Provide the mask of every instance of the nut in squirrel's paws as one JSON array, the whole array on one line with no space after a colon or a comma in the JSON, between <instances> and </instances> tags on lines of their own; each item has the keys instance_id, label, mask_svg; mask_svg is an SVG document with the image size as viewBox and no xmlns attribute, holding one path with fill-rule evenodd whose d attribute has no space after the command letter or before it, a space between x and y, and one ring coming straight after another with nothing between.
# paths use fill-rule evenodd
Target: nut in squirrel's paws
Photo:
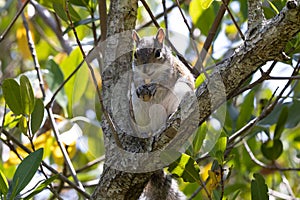
<instances>
[{"instance_id":1,"label":"nut in squirrel's paws","mask_svg":"<svg viewBox=\"0 0 300 200\"><path fill-rule=\"evenodd\" d=\"M155 95L157 87L156 88L156 83L149 83L151 84L147 84L139 86L136 90L136 93L138 97L139 98L144 101L146 102L151 100L154 95Z\"/></svg>"}]
</instances>

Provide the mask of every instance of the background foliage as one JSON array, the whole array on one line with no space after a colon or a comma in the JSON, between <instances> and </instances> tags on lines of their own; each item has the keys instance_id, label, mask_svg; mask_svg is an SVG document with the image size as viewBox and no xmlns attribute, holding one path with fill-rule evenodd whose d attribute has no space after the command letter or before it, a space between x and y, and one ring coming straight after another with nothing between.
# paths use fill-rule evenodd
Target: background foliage
<instances>
[{"instance_id":1,"label":"background foliage","mask_svg":"<svg viewBox=\"0 0 300 200\"><path fill-rule=\"evenodd\" d=\"M69 199L88 197L92 192L101 172L104 152L104 146L101 128L99 121L101 117L101 106L96 94L96 86L101 87L101 80L98 67L90 66L82 62L87 53L98 44L101 38L100 27L106 22L100 20L99 2L95 0L56 0L24 1L1 0L0 5L0 52L0 99L1 161L0 194L2 199L18 196L40 198L45 197ZM299 178L300 129L299 125L300 117L300 86L298 82L300 38L298 33L285 49L290 58L283 62L274 61L266 64L245 83L237 93L235 98L226 102L226 118L222 127L213 127L205 123L199 127L197 135L186 153L168 169L179 178L180 188L188 197L198 199L251 199L265 199L272 198L291 199L300 198ZM197 0L185 1L156 1L139 1L138 19L136 26L141 35L154 35L157 29L145 29L154 22L170 31L170 38L172 42L172 32L178 32L186 38L190 37L193 41L183 40L187 45L179 48L181 54L193 65L197 62L197 51L206 50L211 54L210 59L203 61L208 73L212 64L228 57L243 40L247 25L247 2L243 0L229 2L225 13L217 25L213 27L224 1ZM265 18L273 18L285 5L286 1L263 1ZM214 148L205 154L199 153L208 129L220 135ZM198 87L205 77L202 73L195 83ZM29 173L24 180L18 179L24 171ZM155 19L149 17L149 10L154 13ZM24 7L22 16L16 13ZM209 42L210 35L214 39ZM108 9L110 2L106 1ZM184 19L179 11L185 15Z\"/></svg>"}]
</instances>

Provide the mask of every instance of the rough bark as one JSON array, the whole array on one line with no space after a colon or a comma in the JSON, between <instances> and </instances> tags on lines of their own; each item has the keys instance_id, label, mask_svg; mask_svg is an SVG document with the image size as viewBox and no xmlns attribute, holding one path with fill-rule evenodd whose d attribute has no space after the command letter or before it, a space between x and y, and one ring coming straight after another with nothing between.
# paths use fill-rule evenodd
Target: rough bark
<instances>
[{"instance_id":1,"label":"rough bark","mask_svg":"<svg viewBox=\"0 0 300 200\"><path fill-rule=\"evenodd\" d=\"M261 66L270 60L283 60L282 53L287 43L294 35L300 31L300 0L288 2L286 7L275 17L269 20L264 20L263 15L257 14L259 20L255 22L255 17L251 17L251 24L259 23L259 27L251 25L247 35L247 39L240 47L236 49L234 54L216 65L215 70L210 76L208 80L197 89L196 94L200 114L197 123L201 124L211 115L212 111L219 107L226 99L232 98L239 87ZM130 53L124 54L122 57L115 58L116 52L132 48L130 36L135 24L137 8L137 0L112 0L111 2L108 23L108 37L124 31L129 31L120 37L108 40L105 52L106 68L102 71L103 89L103 99L106 111L112 115L111 103L110 99L116 84L122 75L131 69L131 57ZM118 160L122 160L117 165L125 165L136 160L124 161L115 154L110 154L117 148L111 127L104 120L103 125L103 132L105 133L106 159L104 170L98 185L93 194L93 199L138 199L153 172L139 173L118 170L111 167L111 162ZM117 126L116 130L119 138L125 151L137 153L143 153L165 148L176 135L180 124L180 114L177 112L169 119L167 128L164 130L151 141L133 137L129 135L122 129ZM118 92L123 92L126 97L126 87L121 87ZM182 136L182 140L187 139Z\"/></svg>"}]
</instances>

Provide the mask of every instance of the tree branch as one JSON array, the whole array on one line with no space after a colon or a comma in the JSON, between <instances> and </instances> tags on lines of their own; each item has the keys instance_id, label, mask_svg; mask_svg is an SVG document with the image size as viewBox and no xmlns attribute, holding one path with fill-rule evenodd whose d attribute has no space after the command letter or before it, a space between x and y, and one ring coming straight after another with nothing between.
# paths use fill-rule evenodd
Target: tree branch
<instances>
[{"instance_id":1,"label":"tree branch","mask_svg":"<svg viewBox=\"0 0 300 200\"><path fill-rule=\"evenodd\" d=\"M98 7L100 19L101 38L101 41L104 41L106 39L107 29L107 10L106 1L103 1L99 0L98 3Z\"/></svg>"},{"instance_id":2,"label":"tree branch","mask_svg":"<svg viewBox=\"0 0 300 200\"><path fill-rule=\"evenodd\" d=\"M281 54L287 43L294 35L300 31L300 11L299 0L298 3L295 1L291 1L297 6L290 9L286 7L275 17L267 22L263 27L260 32L255 34L250 41L245 41L243 45L236 49L234 54L229 58L224 60L216 65L215 71L210 76L207 82L201 85L196 91L199 109L199 124L203 123L210 115L217 108L227 99L234 97L236 90L261 66L270 60L278 60L281 58ZM181 118L180 117L178 112L168 122L168 127L157 140L160 145L163 146L172 140L173 138L166 139L165 135L176 135L176 132L178 124L172 124Z\"/></svg>"},{"instance_id":3,"label":"tree branch","mask_svg":"<svg viewBox=\"0 0 300 200\"><path fill-rule=\"evenodd\" d=\"M262 7L262 1L258 0L249 0L248 3L248 30L250 30L250 31L255 28L257 28L257 25L262 25L262 24L265 20L265 18Z\"/></svg>"},{"instance_id":4,"label":"tree branch","mask_svg":"<svg viewBox=\"0 0 300 200\"><path fill-rule=\"evenodd\" d=\"M283 57L281 55L287 43L294 35L300 31L300 0L296 1L289 1L284 9L275 17L261 24L262 28L258 31L253 31L250 39L246 40L235 52L231 57L217 64L214 71L205 83L200 86L196 91L197 103L200 110L190 110L190 115L197 113L200 115L196 122L198 125L202 123L223 103L234 96L237 89L260 67L270 60L279 60ZM120 154L114 154L116 147L110 128L104 120L103 123L103 132L105 133L106 159L103 173L98 185L93 194L93 199L137 199L143 190L153 172L138 173L119 170L111 167L112 161L117 166L126 166L126 164L136 162L136 158L142 153L150 153L160 149L164 149L173 142L174 137L178 136L178 131L180 127L181 119L179 110L168 120L166 129L160 134L155 137L153 141L146 140L128 135L123 129L117 128L119 137L124 149L119 150ZM104 66L108 66L102 71L103 89L103 101L106 109L110 114L112 111L112 104L111 95L116 88L121 96L127 97L126 87L121 84L116 87L116 84L122 75L129 71L131 67L131 52L125 54L119 54L126 49L132 49L131 34L130 30L134 28L136 18L137 4L136 0L116 1L111 1L110 10L108 21L108 32L104 56ZM130 152L133 154L132 160L123 159L123 153ZM186 140L190 137L188 128L185 134L179 135L181 140ZM108 37L121 32L125 32L117 37ZM156 160L148 160L148 164ZM121 109L121 105L114 105ZM126 97L125 100L119 102L126 102ZM129 169L133 171L136 169Z\"/></svg>"}]
</instances>

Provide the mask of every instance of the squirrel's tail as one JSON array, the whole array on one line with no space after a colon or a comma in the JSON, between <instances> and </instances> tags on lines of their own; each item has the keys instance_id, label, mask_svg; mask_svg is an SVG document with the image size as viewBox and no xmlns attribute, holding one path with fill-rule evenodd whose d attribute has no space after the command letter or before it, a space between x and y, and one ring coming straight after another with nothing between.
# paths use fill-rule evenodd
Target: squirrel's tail
<instances>
[{"instance_id":1,"label":"squirrel's tail","mask_svg":"<svg viewBox=\"0 0 300 200\"><path fill-rule=\"evenodd\" d=\"M184 194L180 191L178 190L178 186L176 181L169 175L165 174L163 170L158 170L160 171L157 171L152 175L150 180L146 187L145 186L144 192L140 198L139 200L185 200L186 198Z\"/></svg>"}]
</instances>

